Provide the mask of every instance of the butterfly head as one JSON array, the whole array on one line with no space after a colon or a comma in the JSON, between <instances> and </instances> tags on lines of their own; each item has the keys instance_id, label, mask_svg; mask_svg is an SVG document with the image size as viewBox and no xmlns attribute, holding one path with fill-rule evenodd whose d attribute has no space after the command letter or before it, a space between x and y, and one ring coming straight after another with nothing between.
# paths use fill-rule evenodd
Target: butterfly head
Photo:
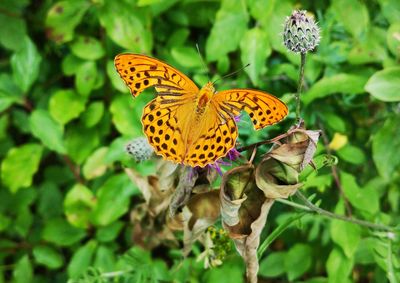
<instances>
[{"instance_id":1,"label":"butterfly head","mask_svg":"<svg viewBox=\"0 0 400 283\"><path fill-rule=\"evenodd\" d=\"M215 89L212 82L208 82L207 84L203 86L201 90L199 91L198 102L198 103L200 107L204 107L208 102L211 98L215 92Z\"/></svg>"}]
</instances>

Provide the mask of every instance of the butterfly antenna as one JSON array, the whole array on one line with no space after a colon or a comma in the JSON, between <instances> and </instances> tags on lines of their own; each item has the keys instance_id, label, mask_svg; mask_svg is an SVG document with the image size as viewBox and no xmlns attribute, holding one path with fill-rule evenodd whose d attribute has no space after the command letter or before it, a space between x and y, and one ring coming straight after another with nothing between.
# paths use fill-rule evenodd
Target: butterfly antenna
<instances>
[{"instance_id":1,"label":"butterfly antenna","mask_svg":"<svg viewBox=\"0 0 400 283\"><path fill-rule=\"evenodd\" d=\"M250 64L249 62L248 64L237 70L224 76L219 78L213 82L214 86L218 81L233 75L238 73L242 71L247 67L251 65Z\"/></svg>"},{"instance_id":2,"label":"butterfly antenna","mask_svg":"<svg viewBox=\"0 0 400 283\"><path fill-rule=\"evenodd\" d=\"M201 54L198 44L196 42L196 48L198 53L203 66L205 71L206 71L207 77L208 77L208 81L211 81L209 75L209 71L204 59L202 55Z\"/></svg>"}]
</instances>

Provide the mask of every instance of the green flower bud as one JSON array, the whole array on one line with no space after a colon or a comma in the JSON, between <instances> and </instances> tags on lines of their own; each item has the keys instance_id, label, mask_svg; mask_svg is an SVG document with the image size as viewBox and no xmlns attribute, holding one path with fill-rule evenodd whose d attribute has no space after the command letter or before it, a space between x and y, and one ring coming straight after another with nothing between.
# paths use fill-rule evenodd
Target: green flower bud
<instances>
[{"instance_id":1,"label":"green flower bud","mask_svg":"<svg viewBox=\"0 0 400 283\"><path fill-rule=\"evenodd\" d=\"M147 138L143 137L133 139L130 143L129 142L126 146L126 150L129 154L133 156L134 159L138 162L140 162L148 159L152 157L154 151L150 144L148 143Z\"/></svg>"},{"instance_id":2,"label":"green flower bud","mask_svg":"<svg viewBox=\"0 0 400 283\"><path fill-rule=\"evenodd\" d=\"M297 53L299 52L304 53L311 51L318 45L320 40L319 29L312 17L308 17L306 14L306 11L302 11L298 10L293 12L291 16L286 19L283 35L284 45L290 50Z\"/></svg>"}]
</instances>

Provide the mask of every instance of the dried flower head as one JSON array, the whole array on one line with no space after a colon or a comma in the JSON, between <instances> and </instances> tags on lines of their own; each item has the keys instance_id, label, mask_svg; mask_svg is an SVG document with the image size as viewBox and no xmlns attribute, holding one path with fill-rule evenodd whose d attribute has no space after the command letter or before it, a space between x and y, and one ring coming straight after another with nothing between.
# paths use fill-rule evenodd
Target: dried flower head
<instances>
[{"instance_id":1,"label":"dried flower head","mask_svg":"<svg viewBox=\"0 0 400 283\"><path fill-rule=\"evenodd\" d=\"M317 25L312 17L306 15L306 11L295 10L291 16L286 19L284 28L283 37L284 45L290 50L297 53L305 53L313 50L319 44L320 40L320 34L319 29Z\"/></svg>"},{"instance_id":2,"label":"dried flower head","mask_svg":"<svg viewBox=\"0 0 400 283\"><path fill-rule=\"evenodd\" d=\"M148 159L152 157L154 151L150 144L148 143L147 138L143 137L139 137L134 139L126 145L126 150L129 154L133 156L134 159L138 162L140 162Z\"/></svg>"}]
</instances>

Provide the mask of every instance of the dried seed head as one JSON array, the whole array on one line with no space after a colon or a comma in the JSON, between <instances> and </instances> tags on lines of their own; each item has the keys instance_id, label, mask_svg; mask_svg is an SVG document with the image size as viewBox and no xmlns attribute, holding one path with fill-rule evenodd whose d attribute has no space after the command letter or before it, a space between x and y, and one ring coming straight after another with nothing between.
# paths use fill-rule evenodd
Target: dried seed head
<instances>
[{"instance_id":1,"label":"dried seed head","mask_svg":"<svg viewBox=\"0 0 400 283\"><path fill-rule=\"evenodd\" d=\"M307 16L305 11L298 10L293 12L291 16L286 19L284 28L283 37L284 45L290 50L296 53L305 53L312 50L319 44L320 40L320 34L319 29L312 17Z\"/></svg>"},{"instance_id":2,"label":"dried seed head","mask_svg":"<svg viewBox=\"0 0 400 283\"><path fill-rule=\"evenodd\" d=\"M153 148L150 145L145 137L139 137L134 139L126 145L126 151L131 155L132 155L134 159L138 162L140 162L148 159L151 158L154 152Z\"/></svg>"}]
</instances>

